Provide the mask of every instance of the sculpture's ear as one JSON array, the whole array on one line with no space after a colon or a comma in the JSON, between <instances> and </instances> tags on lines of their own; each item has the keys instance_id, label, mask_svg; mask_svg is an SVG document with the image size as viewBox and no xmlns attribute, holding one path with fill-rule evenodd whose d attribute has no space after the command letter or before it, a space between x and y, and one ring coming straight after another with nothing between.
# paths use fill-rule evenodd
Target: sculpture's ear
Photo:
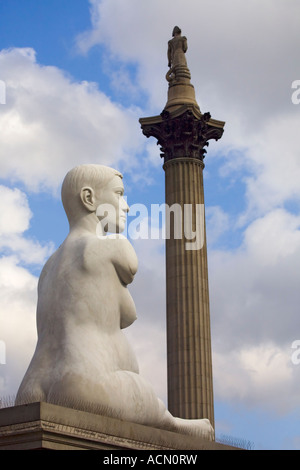
<instances>
[{"instance_id":1,"label":"sculpture's ear","mask_svg":"<svg viewBox=\"0 0 300 470\"><path fill-rule=\"evenodd\" d=\"M87 210L91 211L91 212L95 210L95 205L94 207L95 199L95 195L94 190L90 187L84 187L81 189L80 196L82 202L86 208Z\"/></svg>"}]
</instances>

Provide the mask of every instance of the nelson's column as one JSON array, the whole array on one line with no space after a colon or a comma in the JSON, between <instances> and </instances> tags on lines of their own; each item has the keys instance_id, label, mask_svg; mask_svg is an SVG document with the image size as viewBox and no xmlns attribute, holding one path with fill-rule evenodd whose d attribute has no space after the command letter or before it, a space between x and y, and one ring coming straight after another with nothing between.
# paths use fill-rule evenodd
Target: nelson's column
<instances>
[{"instance_id":1,"label":"nelson's column","mask_svg":"<svg viewBox=\"0 0 300 470\"><path fill-rule=\"evenodd\" d=\"M167 358L168 380L168 408L173 415L189 419L208 418L214 427L213 381L212 374L211 339L206 236L205 232L203 176L205 149L210 139L219 140L223 134L224 122L212 119L209 113L202 114L195 98L195 90L190 82L191 76L186 62L187 38L181 35L181 30L176 26L173 31L173 37L168 43L168 59L169 70L166 76L168 83L168 99L164 109L160 115L140 119L141 128L146 137L154 136L161 148L161 156L164 160L165 182L165 199L167 206L180 205L183 216L181 222L181 233L184 234L185 208L190 207L196 235L198 230L198 238L192 248L188 248L187 241L184 236L178 237L172 230L170 237L166 237L166 282L167 314ZM203 214L202 224L194 223Z\"/></svg>"}]
</instances>

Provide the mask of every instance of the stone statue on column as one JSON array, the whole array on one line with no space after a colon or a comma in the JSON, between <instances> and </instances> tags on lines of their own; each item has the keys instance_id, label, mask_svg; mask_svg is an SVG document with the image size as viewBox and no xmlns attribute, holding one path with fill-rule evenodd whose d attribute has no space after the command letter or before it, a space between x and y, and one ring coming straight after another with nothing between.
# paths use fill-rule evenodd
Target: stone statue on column
<instances>
[{"instance_id":1,"label":"stone statue on column","mask_svg":"<svg viewBox=\"0 0 300 470\"><path fill-rule=\"evenodd\" d=\"M181 35L181 29L177 26L175 26L172 33L173 37L172 39L168 41L168 65L170 69L167 73L166 77L167 81L171 82L176 81L189 81L191 77L190 72L188 68L185 54L188 48L187 43L187 38Z\"/></svg>"}]
</instances>

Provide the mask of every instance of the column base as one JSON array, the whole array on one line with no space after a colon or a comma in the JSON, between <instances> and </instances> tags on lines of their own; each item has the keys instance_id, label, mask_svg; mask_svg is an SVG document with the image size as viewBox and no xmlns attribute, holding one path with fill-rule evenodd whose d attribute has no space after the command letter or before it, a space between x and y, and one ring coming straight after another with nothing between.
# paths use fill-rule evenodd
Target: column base
<instances>
[{"instance_id":1,"label":"column base","mask_svg":"<svg viewBox=\"0 0 300 470\"><path fill-rule=\"evenodd\" d=\"M194 87L191 83L178 82L174 81L173 83L169 85L168 94L168 100L166 105L164 109L170 112L172 112L184 105L193 105L200 113L200 109L195 97L195 92Z\"/></svg>"}]
</instances>

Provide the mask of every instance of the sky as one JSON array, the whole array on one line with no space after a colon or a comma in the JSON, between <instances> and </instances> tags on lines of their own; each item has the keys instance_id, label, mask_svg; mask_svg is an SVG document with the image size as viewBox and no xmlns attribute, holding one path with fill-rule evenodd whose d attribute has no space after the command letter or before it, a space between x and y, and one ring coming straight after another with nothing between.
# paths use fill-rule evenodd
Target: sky
<instances>
[{"instance_id":1,"label":"sky","mask_svg":"<svg viewBox=\"0 0 300 470\"><path fill-rule=\"evenodd\" d=\"M217 438L243 439L257 450L300 449L300 323L299 316L300 294L300 149L299 145L300 99L299 23L300 5L297 0L185 0L152 0L148 2L136 0L0 0L0 385L0 396L5 404L14 397L32 356L36 342L35 316L38 278L45 261L59 246L68 234L68 224L60 199L60 186L68 170L81 163L100 163L122 171L128 205L143 204L151 211L151 204L164 204L164 173L159 148L153 138L147 139L141 132L139 118L160 114L167 102L167 45L176 24L188 40L187 60L201 113L211 112L212 118L227 122L221 141L211 141L205 159L204 180L207 228L216 432ZM166 402L165 274L164 239L132 239L139 261L139 270L130 289L136 304L138 319L126 332L136 352L141 374L151 382L158 396ZM128 224L135 217L129 213Z\"/></svg>"}]
</instances>

